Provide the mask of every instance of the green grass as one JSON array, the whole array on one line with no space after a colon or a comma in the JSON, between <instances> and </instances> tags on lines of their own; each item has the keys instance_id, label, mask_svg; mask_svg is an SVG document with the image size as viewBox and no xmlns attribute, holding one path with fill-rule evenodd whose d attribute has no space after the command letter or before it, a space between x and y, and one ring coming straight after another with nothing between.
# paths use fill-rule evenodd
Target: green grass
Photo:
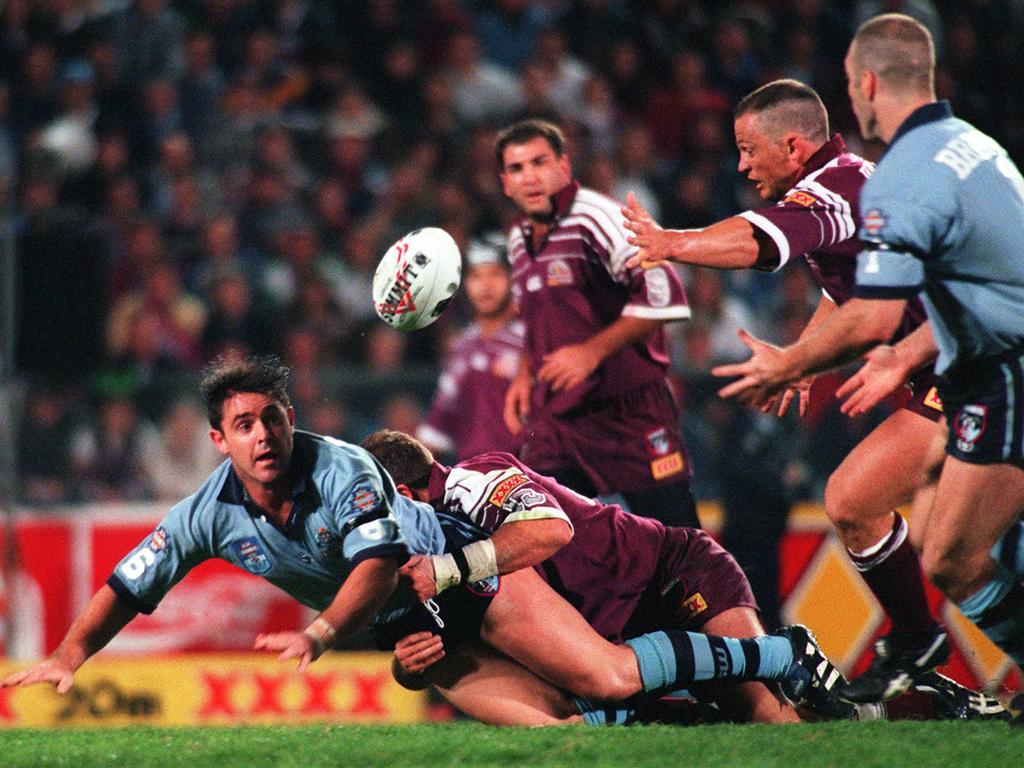
<instances>
[{"instance_id":1,"label":"green grass","mask_svg":"<svg viewBox=\"0 0 1024 768\"><path fill-rule=\"evenodd\" d=\"M233 766L298 768L443 766L590 768L648 766L687 768L749 766L895 768L948 766L952 768L1019 766L1024 758L1024 729L1012 728L1003 723L924 722L882 723L837 723L797 726L707 726L684 728L656 726L626 728L496 729L467 723L387 727L339 726L156 729L143 727L46 731L24 730L0 732L0 765L4 768L41 768L52 766L111 768L229 768Z\"/></svg>"}]
</instances>

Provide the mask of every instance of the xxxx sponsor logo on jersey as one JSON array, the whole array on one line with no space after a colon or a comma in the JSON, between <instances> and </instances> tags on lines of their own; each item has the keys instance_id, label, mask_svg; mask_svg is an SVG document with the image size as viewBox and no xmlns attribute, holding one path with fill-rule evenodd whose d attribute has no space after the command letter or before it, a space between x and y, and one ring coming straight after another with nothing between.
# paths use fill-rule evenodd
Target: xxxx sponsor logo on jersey
<instances>
[{"instance_id":1,"label":"xxxx sponsor logo on jersey","mask_svg":"<svg viewBox=\"0 0 1024 768\"><path fill-rule=\"evenodd\" d=\"M574 276L571 268L564 260L558 259L549 263L547 267L547 285L550 287L568 286L574 284Z\"/></svg>"},{"instance_id":2,"label":"xxxx sponsor logo on jersey","mask_svg":"<svg viewBox=\"0 0 1024 768\"><path fill-rule=\"evenodd\" d=\"M239 559L242 567L254 574L264 574L271 569L272 563L258 540L252 536L230 544Z\"/></svg>"},{"instance_id":3,"label":"xxxx sponsor logo on jersey","mask_svg":"<svg viewBox=\"0 0 1024 768\"><path fill-rule=\"evenodd\" d=\"M788 203L794 203L806 207L810 207L818 202L816 198L808 192L800 190L792 192L783 199L783 204Z\"/></svg>"},{"instance_id":4,"label":"xxxx sponsor logo on jersey","mask_svg":"<svg viewBox=\"0 0 1024 768\"><path fill-rule=\"evenodd\" d=\"M943 411L942 401L938 394L937 387L933 386L929 390L923 400L924 405L940 412Z\"/></svg>"},{"instance_id":5,"label":"xxxx sponsor logo on jersey","mask_svg":"<svg viewBox=\"0 0 1024 768\"><path fill-rule=\"evenodd\" d=\"M702 613L707 610L708 605L705 599L701 593L697 592L682 600L680 606L684 612L687 618L692 618Z\"/></svg>"},{"instance_id":6,"label":"xxxx sponsor logo on jersey","mask_svg":"<svg viewBox=\"0 0 1024 768\"><path fill-rule=\"evenodd\" d=\"M521 473L516 473L500 482L488 498L488 503L496 507L502 507L512 492L517 488L528 482L529 478L525 475Z\"/></svg>"},{"instance_id":7,"label":"xxxx sponsor logo on jersey","mask_svg":"<svg viewBox=\"0 0 1024 768\"><path fill-rule=\"evenodd\" d=\"M161 525L152 533L147 546L152 552L160 552L167 548L169 540L169 535Z\"/></svg>"},{"instance_id":8,"label":"xxxx sponsor logo on jersey","mask_svg":"<svg viewBox=\"0 0 1024 768\"><path fill-rule=\"evenodd\" d=\"M885 214L878 208L869 211L865 214L862 220L862 226L867 235L874 237L878 235L885 228L887 221Z\"/></svg>"},{"instance_id":9,"label":"xxxx sponsor logo on jersey","mask_svg":"<svg viewBox=\"0 0 1024 768\"><path fill-rule=\"evenodd\" d=\"M359 511L364 513L375 509L379 504L378 495L372 490L363 488L357 490L353 496L353 506Z\"/></svg>"}]
</instances>

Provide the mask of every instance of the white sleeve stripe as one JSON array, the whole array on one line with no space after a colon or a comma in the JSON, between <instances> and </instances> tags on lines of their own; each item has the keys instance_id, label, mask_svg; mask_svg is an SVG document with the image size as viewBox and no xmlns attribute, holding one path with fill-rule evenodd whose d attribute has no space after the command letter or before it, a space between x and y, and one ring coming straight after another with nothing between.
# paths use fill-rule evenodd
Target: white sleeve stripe
<instances>
[{"instance_id":1,"label":"white sleeve stripe","mask_svg":"<svg viewBox=\"0 0 1024 768\"><path fill-rule=\"evenodd\" d=\"M621 316L634 317L645 319L660 319L669 320L690 318L692 314L690 307L685 305L679 305L662 308L654 308L643 305L627 304L621 312Z\"/></svg>"},{"instance_id":2,"label":"white sleeve stripe","mask_svg":"<svg viewBox=\"0 0 1024 768\"><path fill-rule=\"evenodd\" d=\"M783 232L772 222L765 217L752 211L747 210L738 215L743 218L762 231L772 239L779 251L780 258L780 262L776 270L784 266L790 258L790 248L788 240Z\"/></svg>"},{"instance_id":3,"label":"white sleeve stripe","mask_svg":"<svg viewBox=\"0 0 1024 768\"><path fill-rule=\"evenodd\" d=\"M530 509L524 509L508 515L503 521L501 525L515 522L546 519L560 519L566 522L569 526L570 530L574 531L571 521L562 510L552 507L537 507Z\"/></svg>"},{"instance_id":4,"label":"white sleeve stripe","mask_svg":"<svg viewBox=\"0 0 1024 768\"><path fill-rule=\"evenodd\" d=\"M848 239L856 233L856 226L852 216L850 205L846 199L815 181L805 180L804 185L817 197L830 204L829 210L836 222L836 239L832 244Z\"/></svg>"},{"instance_id":5,"label":"white sleeve stripe","mask_svg":"<svg viewBox=\"0 0 1024 768\"><path fill-rule=\"evenodd\" d=\"M828 292L825 288L821 288L822 295L827 299L833 303L837 303L835 300Z\"/></svg>"}]
</instances>

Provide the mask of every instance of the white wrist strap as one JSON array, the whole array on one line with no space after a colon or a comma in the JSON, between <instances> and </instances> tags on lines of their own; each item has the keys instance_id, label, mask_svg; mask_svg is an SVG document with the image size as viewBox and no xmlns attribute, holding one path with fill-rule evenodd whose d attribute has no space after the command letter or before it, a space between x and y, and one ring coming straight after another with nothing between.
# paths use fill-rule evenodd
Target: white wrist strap
<instances>
[{"instance_id":1,"label":"white wrist strap","mask_svg":"<svg viewBox=\"0 0 1024 768\"><path fill-rule=\"evenodd\" d=\"M323 618L319 616L303 631L312 641L316 655L319 656L323 654L327 647L329 647L335 636L336 630L332 625Z\"/></svg>"},{"instance_id":2,"label":"white wrist strap","mask_svg":"<svg viewBox=\"0 0 1024 768\"><path fill-rule=\"evenodd\" d=\"M434 567L436 590L439 592L463 582L474 583L498 574L495 545L489 538L479 541L473 542L449 554L430 556Z\"/></svg>"}]
</instances>

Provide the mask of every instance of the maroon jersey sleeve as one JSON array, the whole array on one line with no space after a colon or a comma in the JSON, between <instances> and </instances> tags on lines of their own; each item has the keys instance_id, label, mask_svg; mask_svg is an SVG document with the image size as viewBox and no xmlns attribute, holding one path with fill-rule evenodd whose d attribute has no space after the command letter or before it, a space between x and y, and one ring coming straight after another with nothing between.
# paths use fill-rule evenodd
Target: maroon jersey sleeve
<instances>
[{"instance_id":1,"label":"maroon jersey sleeve","mask_svg":"<svg viewBox=\"0 0 1024 768\"><path fill-rule=\"evenodd\" d=\"M491 534L504 524L517 521L555 518L564 520L572 528L571 523L557 500L543 486L532 479L518 467L505 462L490 460L486 456L463 462L452 468L445 484L444 504L446 508L466 515L474 524Z\"/></svg>"},{"instance_id":2,"label":"maroon jersey sleeve","mask_svg":"<svg viewBox=\"0 0 1024 768\"><path fill-rule=\"evenodd\" d=\"M861 165L834 166L830 164L800 180L776 206L748 211L738 214L770 237L778 250L780 258L779 269L791 258L827 248L857 236L857 194L866 177Z\"/></svg>"}]
</instances>

